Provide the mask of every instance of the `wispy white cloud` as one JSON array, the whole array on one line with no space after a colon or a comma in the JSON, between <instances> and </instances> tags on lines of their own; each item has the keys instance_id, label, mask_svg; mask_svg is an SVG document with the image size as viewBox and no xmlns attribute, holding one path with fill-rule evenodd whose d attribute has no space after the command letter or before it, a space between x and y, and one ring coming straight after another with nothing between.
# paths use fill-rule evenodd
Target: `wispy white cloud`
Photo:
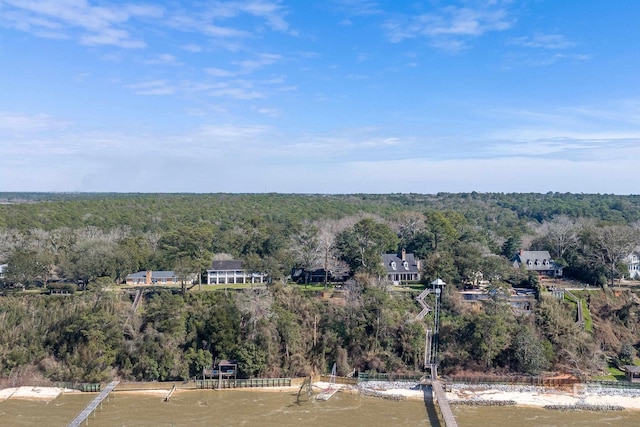
<instances>
[{"instance_id":1,"label":"wispy white cloud","mask_svg":"<svg viewBox=\"0 0 640 427\"><path fill-rule=\"evenodd\" d=\"M264 108L258 108L257 110L260 114L275 118L275 117L279 117L281 114L281 110L277 108L266 108L262 107Z\"/></svg>"},{"instance_id":2,"label":"wispy white cloud","mask_svg":"<svg viewBox=\"0 0 640 427\"><path fill-rule=\"evenodd\" d=\"M232 61L231 64L237 66L237 70L226 70L214 67L207 68L206 70L209 75L217 77L233 77L250 74L264 67L275 63L282 59L282 56L278 54L264 53L254 58L237 61Z\"/></svg>"},{"instance_id":3,"label":"wispy white cloud","mask_svg":"<svg viewBox=\"0 0 640 427\"><path fill-rule=\"evenodd\" d=\"M182 63L173 55L165 53L166 54L161 54L149 59L144 62L152 65L169 65L173 66L182 65Z\"/></svg>"},{"instance_id":4,"label":"wispy white cloud","mask_svg":"<svg viewBox=\"0 0 640 427\"><path fill-rule=\"evenodd\" d=\"M164 10L156 5L143 5L121 4L117 6L93 6L86 0L3 0L0 4L3 8L3 12L0 16L0 24L9 27L28 32L40 37L59 38L76 38L74 31L79 31L77 37L80 43L88 45L111 45L126 48L139 48L145 46L145 42L131 35L126 24L133 19L154 18L159 18L163 16Z\"/></svg>"},{"instance_id":5,"label":"wispy white cloud","mask_svg":"<svg viewBox=\"0 0 640 427\"><path fill-rule=\"evenodd\" d=\"M352 16L364 16L381 14L383 11L378 1L368 0L332 0L333 5L340 11ZM349 21L343 21L344 26Z\"/></svg>"},{"instance_id":6,"label":"wispy white cloud","mask_svg":"<svg viewBox=\"0 0 640 427\"><path fill-rule=\"evenodd\" d=\"M479 8L448 6L426 14L416 15L402 15L384 22L383 27L390 41L396 44L406 39L422 37L428 39L433 46L440 48L457 50L464 46L467 39L481 36L487 32L502 31L511 27L513 23L505 8L499 7L485 7Z\"/></svg>"},{"instance_id":7,"label":"wispy white cloud","mask_svg":"<svg viewBox=\"0 0 640 427\"><path fill-rule=\"evenodd\" d=\"M180 46L183 50L194 53L202 52L203 49L201 45L190 43L192 44L187 44Z\"/></svg>"},{"instance_id":8,"label":"wispy white cloud","mask_svg":"<svg viewBox=\"0 0 640 427\"><path fill-rule=\"evenodd\" d=\"M185 32L190 32L203 34L207 36L218 38L227 38L238 39L247 38L251 36L250 32L229 27L218 25L211 23L212 18L207 14L196 14L180 11L167 18L167 24L175 29Z\"/></svg>"},{"instance_id":9,"label":"wispy white cloud","mask_svg":"<svg viewBox=\"0 0 640 427\"><path fill-rule=\"evenodd\" d=\"M5 136L30 135L43 132L67 129L71 124L71 122L57 119L49 115L43 114L28 114L13 112L4 112L0 111L0 135Z\"/></svg>"},{"instance_id":10,"label":"wispy white cloud","mask_svg":"<svg viewBox=\"0 0 640 427\"><path fill-rule=\"evenodd\" d=\"M0 25L31 33L38 37L65 39L76 39L81 44L95 46L115 46L123 48L142 48L147 46L148 41L144 39L146 27L138 25L144 22L157 29L168 26L179 31L193 32L217 39L239 40L252 37L254 33L248 28L236 28L224 21L243 16L250 16L258 19L265 24L255 25L254 32L259 31L259 26L266 24L271 30L295 35L286 19L288 12L280 0L263 0L223 1L209 2L199 9L195 8L186 9L177 4L171 4L163 7L152 4L106 3L95 4L95 0L0 0ZM228 48L232 50L238 49L235 43L229 43ZM196 45L187 45L190 49ZM133 21L137 21L134 29Z\"/></svg>"},{"instance_id":11,"label":"wispy white cloud","mask_svg":"<svg viewBox=\"0 0 640 427\"><path fill-rule=\"evenodd\" d=\"M561 34L545 34L539 33L532 36L519 37L510 40L510 44L526 47L533 48L550 49L554 50L561 49L567 49L575 46L574 42L567 40L565 36Z\"/></svg>"},{"instance_id":12,"label":"wispy white cloud","mask_svg":"<svg viewBox=\"0 0 640 427\"><path fill-rule=\"evenodd\" d=\"M184 80L174 82L166 79L159 79L135 83L127 86L135 93L141 95L195 95L207 97L224 97L239 100L245 100L262 99L267 97L267 91L266 87L275 82L255 80L257 81L238 79L225 81L209 82L203 82Z\"/></svg>"},{"instance_id":13,"label":"wispy white cloud","mask_svg":"<svg viewBox=\"0 0 640 427\"><path fill-rule=\"evenodd\" d=\"M2 112L0 116L0 134L8 144L0 161L0 183L18 183L9 190L160 191L263 191L263 189L285 192L373 192L505 191L505 177L536 175L537 179L511 183L508 191L638 192L625 185L639 178L635 163L640 153L640 135L631 133L608 136L601 130L561 138L562 130L550 132L553 136L535 138L536 134L504 129L501 139L485 135L462 143L453 140L449 148L438 135L395 135L382 128L368 127L301 134L284 132L275 127L265 125L228 123L202 125L189 131L171 134L158 132L134 133L84 131L67 122L49 116ZM145 159L145 164L164 165L185 169L177 181L161 183L153 179L151 168L140 167L139 159ZM28 154L30 167L38 167L39 173L35 181L15 181L25 166L19 162ZM110 172L115 167L131 170L136 179L114 180ZM235 176L240 172L232 159L242 151L247 167L242 169L243 179L221 179ZM304 173L293 183L286 177L308 168L311 164L314 169L313 180ZM522 111L521 116L534 117L538 120L556 120L553 113L547 115ZM215 162L216 167L203 173L187 165ZM140 90L154 91L163 87L163 81L140 85ZM586 180L598 170L612 179ZM235 183L227 187L207 187L213 178L217 183ZM269 115L279 113L264 106L258 113ZM62 174L47 165L64 165ZM401 181L388 180L388 176L403 176ZM599 113L587 109L585 116ZM251 186L260 181L260 188Z\"/></svg>"},{"instance_id":14,"label":"wispy white cloud","mask_svg":"<svg viewBox=\"0 0 640 427\"><path fill-rule=\"evenodd\" d=\"M171 95L175 93L176 89L174 85L167 80L153 80L129 85L129 88L139 95Z\"/></svg>"},{"instance_id":15,"label":"wispy white cloud","mask_svg":"<svg viewBox=\"0 0 640 427\"><path fill-rule=\"evenodd\" d=\"M212 67L206 69L206 72L210 75L214 77L233 77L239 74L238 73L223 69Z\"/></svg>"},{"instance_id":16,"label":"wispy white cloud","mask_svg":"<svg viewBox=\"0 0 640 427\"><path fill-rule=\"evenodd\" d=\"M253 37L259 28L255 28L253 32L246 28L240 29L232 26L235 18L248 15L262 20L272 31L287 32L291 34L297 34L291 30L286 18L288 12L280 0L250 0L248 1L228 1L224 2L218 1L210 2L195 12L193 8L188 11L180 10L173 13L167 19L167 24L178 30L203 34L212 38L241 40ZM238 50L235 43L227 44L229 50Z\"/></svg>"},{"instance_id":17,"label":"wispy white cloud","mask_svg":"<svg viewBox=\"0 0 640 427\"><path fill-rule=\"evenodd\" d=\"M544 33L537 33L532 36L519 37L510 39L508 45L524 48L516 52L509 52L505 55L506 65L508 68L519 65L536 67L547 66L563 61L569 61L580 62L590 60L591 56L586 54L578 53L571 53L565 52L568 50L576 47L576 43L569 40L562 34L552 33L548 34ZM557 51L565 51L561 53Z\"/></svg>"},{"instance_id":18,"label":"wispy white cloud","mask_svg":"<svg viewBox=\"0 0 640 427\"><path fill-rule=\"evenodd\" d=\"M273 64L281 59L281 55L277 54L266 53L258 55L258 58L240 61L234 62L234 64L240 65L241 73L248 74L253 72L265 66Z\"/></svg>"}]
</instances>

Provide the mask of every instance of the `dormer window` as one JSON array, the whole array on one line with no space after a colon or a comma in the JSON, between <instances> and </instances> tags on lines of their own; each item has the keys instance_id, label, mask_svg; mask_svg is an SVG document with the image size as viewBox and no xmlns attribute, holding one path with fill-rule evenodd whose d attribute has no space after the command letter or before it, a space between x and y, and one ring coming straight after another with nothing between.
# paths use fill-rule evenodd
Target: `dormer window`
<instances>
[{"instance_id":1,"label":"dormer window","mask_svg":"<svg viewBox=\"0 0 640 427\"><path fill-rule=\"evenodd\" d=\"M532 261L531 260L527 260L527 262L526 262L528 266L531 266L532 265Z\"/></svg>"},{"instance_id":2,"label":"dormer window","mask_svg":"<svg viewBox=\"0 0 640 427\"><path fill-rule=\"evenodd\" d=\"M547 266L549 265L549 261L546 259L543 260L543 265Z\"/></svg>"},{"instance_id":3,"label":"dormer window","mask_svg":"<svg viewBox=\"0 0 640 427\"><path fill-rule=\"evenodd\" d=\"M390 264L392 269L395 270L397 269L397 266L395 261L392 261Z\"/></svg>"},{"instance_id":4,"label":"dormer window","mask_svg":"<svg viewBox=\"0 0 640 427\"><path fill-rule=\"evenodd\" d=\"M409 270L409 266L407 261L405 261L407 260L403 261L403 266L405 270Z\"/></svg>"},{"instance_id":5,"label":"dormer window","mask_svg":"<svg viewBox=\"0 0 640 427\"><path fill-rule=\"evenodd\" d=\"M535 265L537 266L540 265L540 262L537 258L535 261Z\"/></svg>"}]
</instances>

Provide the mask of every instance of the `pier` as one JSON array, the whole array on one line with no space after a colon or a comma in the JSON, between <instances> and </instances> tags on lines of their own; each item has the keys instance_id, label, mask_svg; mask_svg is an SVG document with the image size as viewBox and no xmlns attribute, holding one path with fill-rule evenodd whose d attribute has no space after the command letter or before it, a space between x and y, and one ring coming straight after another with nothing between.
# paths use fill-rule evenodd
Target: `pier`
<instances>
[{"instance_id":1,"label":"pier","mask_svg":"<svg viewBox=\"0 0 640 427\"><path fill-rule=\"evenodd\" d=\"M444 422L445 427L457 427L457 423L454 416L442 385L439 380L432 380L431 385L434 399L438 406L440 414Z\"/></svg>"},{"instance_id":2,"label":"pier","mask_svg":"<svg viewBox=\"0 0 640 427\"><path fill-rule=\"evenodd\" d=\"M112 392L119 382L120 381L113 381L106 386L105 389L101 391L99 395L95 398L81 411L79 415L68 424L68 427L79 427L82 423L86 421L86 425L88 425L88 418L97 408L99 404L102 408L102 403L105 398L108 398L109 394Z\"/></svg>"}]
</instances>

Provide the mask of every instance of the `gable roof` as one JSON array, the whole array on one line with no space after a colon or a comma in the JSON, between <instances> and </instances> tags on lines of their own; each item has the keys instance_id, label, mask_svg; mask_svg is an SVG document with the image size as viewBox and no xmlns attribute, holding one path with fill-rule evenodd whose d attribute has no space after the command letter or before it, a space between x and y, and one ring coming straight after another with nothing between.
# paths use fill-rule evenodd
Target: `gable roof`
<instances>
[{"instance_id":1,"label":"gable roof","mask_svg":"<svg viewBox=\"0 0 640 427\"><path fill-rule=\"evenodd\" d=\"M523 264L526 269L530 270L539 271L537 270L544 271L557 268L557 265L551 257L549 251L525 251L521 250L511 259L513 263L519 265Z\"/></svg>"},{"instance_id":2,"label":"gable roof","mask_svg":"<svg viewBox=\"0 0 640 427\"><path fill-rule=\"evenodd\" d=\"M174 271L152 271L151 274L152 279L161 279L178 278ZM126 279L145 279L148 271L138 271L140 272L130 274L126 276Z\"/></svg>"},{"instance_id":3,"label":"gable roof","mask_svg":"<svg viewBox=\"0 0 640 427\"><path fill-rule=\"evenodd\" d=\"M243 261L239 260L213 260L210 271L228 271L243 270Z\"/></svg>"},{"instance_id":4,"label":"gable roof","mask_svg":"<svg viewBox=\"0 0 640 427\"><path fill-rule=\"evenodd\" d=\"M399 254L382 254L382 258L385 269L388 274L395 273L419 273L419 265L415 259L414 254L410 253L406 253L405 258L406 264L404 264L402 258L397 255Z\"/></svg>"}]
</instances>

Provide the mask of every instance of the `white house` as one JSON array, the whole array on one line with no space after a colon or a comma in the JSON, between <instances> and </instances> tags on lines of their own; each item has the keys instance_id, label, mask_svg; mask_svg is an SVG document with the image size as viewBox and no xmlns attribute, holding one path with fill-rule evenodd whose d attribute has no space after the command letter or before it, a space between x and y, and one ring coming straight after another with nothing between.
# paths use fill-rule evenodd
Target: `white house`
<instances>
[{"instance_id":1,"label":"white house","mask_svg":"<svg viewBox=\"0 0 640 427\"><path fill-rule=\"evenodd\" d=\"M232 284L255 283L265 283L265 278L263 274L249 272L243 269L243 262L239 260L219 260L217 261L213 261L211 268L207 270L207 284Z\"/></svg>"},{"instance_id":2,"label":"white house","mask_svg":"<svg viewBox=\"0 0 640 427\"><path fill-rule=\"evenodd\" d=\"M625 260L625 262L627 265L629 279L640 279L640 246L637 246Z\"/></svg>"}]
</instances>

